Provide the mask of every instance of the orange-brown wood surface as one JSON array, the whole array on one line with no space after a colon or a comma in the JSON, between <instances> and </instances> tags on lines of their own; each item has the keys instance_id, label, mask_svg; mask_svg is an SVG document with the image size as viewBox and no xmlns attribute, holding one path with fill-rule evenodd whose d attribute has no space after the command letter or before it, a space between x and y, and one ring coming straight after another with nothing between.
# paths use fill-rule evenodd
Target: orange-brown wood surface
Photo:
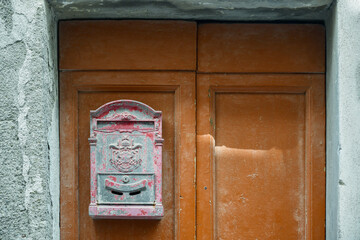
<instances>
[{"instance_id":1,"label":"orange-brown wood surface","mask_svg":"<svg viewBox=\"0 0 360 240\"><path fill-rule=\"evenodd\" d=\"M59 69L116 70L124 69L129 70L139 69L148 70L195 70L196 62L196 23L183 21L144 21L140 20L136 21L123 20L113 21L63 21L59 23L59 45L60 49L59 56Z\"/></svg>"},{"instance_id":2,"label":"orange-brown wood surface","mask_svg":"<svg viewBox=\"0 0 360 240\"><path fill-rule=\"evenodd\" d=\"M325 240L325 235L325 66L325 47L324 28L317 24L241 24L207 23L198 24L184 21L103 20L99 21L64 21L59 24L60 112L61 230L61 239L245 239L302 239ZM110 100L129 99L140 101L163 112L163 202L166 216L160 220L93 220L87 215L90 198L89 167L89 113Z\"/></svg>"},{"instance_id":3,"label":"orange-brown wood surface","mask_svg":"<svg viewBox=\"0 0 360 240\"><path fill-rule=\"evenodd\" d=\"M323 25L309 24L201 24L198 28L198 71L203 72L224 72L251 73L299 72L323 73L325 70L325 31Z\"/></svg>"},{"instance_id":4,"label":"orange-brown wood surface","mask_svg":"<svg viewBox=\"0 0 360 240\"><path fill-rule=\"evenodd\" d=\"M324 239L325 229L325 144L324 75L305 74L257 75L198 74L197 97L197 205L197 227L198 239Z\"/></svg>"},{"instance_id":5,"label":"orange-brown wood surface","mask_svg":"<svg viewBox=\"0 0 360 240\"><path fill-rule=\"evenodd\" d=\"M177 238L192 239L195 234L195 125L195 73L153 72L63 72L60 79L62 96L60 100L61 110L61 239L172 239ZM165 210L165 217L161 220L93 220L88 214L90 191L89 146L88 142L89 132L89 111L96 109L103 104L118 99L131 99L143 102L154 108L163 112L163 136L164 140L163 161L163 202Z\"/></svg>"}]
</instances>

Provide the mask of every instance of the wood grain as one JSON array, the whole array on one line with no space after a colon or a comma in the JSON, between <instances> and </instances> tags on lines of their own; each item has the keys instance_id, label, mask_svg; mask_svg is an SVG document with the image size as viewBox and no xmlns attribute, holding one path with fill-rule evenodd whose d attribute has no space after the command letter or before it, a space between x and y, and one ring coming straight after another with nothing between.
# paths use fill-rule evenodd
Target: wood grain
<instances>
[{"instance_id":1,"label":"wood grain","mask_svg":"<svg viewBox=\"0 0 360 240\"><path fill-rule=\"evenodd\" d=\"M198 71L203 72L223 72L246 73L325 73L325 31L324 26L317 24L215 24L200 24L198 28Z\"/></svg>"},{"instance_id":2,"label":"wood grain","mask_svg":"<svg viewBox=\"0 0 360 240\"><path fill-rule=\"evenodd\" d=\"M160 72L67 72L61 74L61 130L61 239L150 239L156 238L165 239L172 239L176 238L191 239L195 234L195 125L195 73ZM161 221L137 220L93 220L88 214L88 207L90 199L89 166L89 146L88 142L89 132L89 112L108 102L118 99L131 99L143 102L154 108L163 112L163 136L164 140L163 161L163 202L165 210L165 216Z\"/></svg>"},{"instance_id":3,"label":"wood grain","mask_svg":"<svg viewBox=\"0 0 360 240\"><path fill-rule=\"evenodd\" d=\"M58 24L60 33L59 38L59 68L62 70L195 70L196 66L196 23L184 21L159 21L153 20L149 21L137 20L99 20L95 21L62 21Z\"/></svg>"},{"instance_id":4,"label":"wood grain","mask_svg":"<svg viewBox=\"0 0 360 240\"><path fill-rule=\"evenodd\" d=\"M198 106L197 113L197 227L198 239L325 239L325 119L324 76L311 74L251 74L198 74L197 97Z\"/></svg>"}]
</instances>

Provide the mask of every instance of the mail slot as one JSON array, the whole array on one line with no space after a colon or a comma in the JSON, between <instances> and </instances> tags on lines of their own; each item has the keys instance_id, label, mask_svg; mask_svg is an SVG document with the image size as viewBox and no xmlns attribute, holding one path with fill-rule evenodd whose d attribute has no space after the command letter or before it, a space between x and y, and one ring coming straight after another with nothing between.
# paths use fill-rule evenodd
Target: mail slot
<instances>
[{"instance_id":1,"label":"mail slot","mask_svg":"<svg viewBox=\"0 0 360 240\"><path fill-rule=\"evenodd\" d=\"M162 202L162 115L161 111L156 111L145 104L134 100L117 100L106 104L94 111L90 111L90 158L91 180L89 215L93 218L102 218L127 219L131 218L148 219L158 219L163 217L164 212Z\"/></svg>"}]
</instances>

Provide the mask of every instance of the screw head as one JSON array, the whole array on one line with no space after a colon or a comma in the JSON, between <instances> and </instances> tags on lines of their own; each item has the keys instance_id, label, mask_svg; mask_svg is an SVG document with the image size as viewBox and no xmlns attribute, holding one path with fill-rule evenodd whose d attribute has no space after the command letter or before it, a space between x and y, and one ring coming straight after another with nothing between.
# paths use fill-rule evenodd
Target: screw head
<instances>
[{"instance_id":1,"label":"screw head","mask_svg":"<svg viewBox=\"0 0 360 240\"><path fill-rule=\"evenodd\" d=\"M128 183L130 180L129 176L124 176L122 179L122 180L124 183Z\"/></svg>"}]
</instances>

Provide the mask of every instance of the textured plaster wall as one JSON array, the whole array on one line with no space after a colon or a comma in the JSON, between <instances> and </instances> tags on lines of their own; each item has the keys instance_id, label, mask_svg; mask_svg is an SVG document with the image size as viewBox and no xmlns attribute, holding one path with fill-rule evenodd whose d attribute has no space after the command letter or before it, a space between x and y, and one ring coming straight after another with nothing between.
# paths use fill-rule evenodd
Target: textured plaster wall
<instances>
[{"instance_id":1,"label":"textured plaster wall","mask_svg":"<svg viewBox=\"0 0 360 240\"><path fill-rule=\"evenodd\" d=\"M338 56L339 52L337 47L338 43L337 35L338 31L336 9L334 6L329 13L326 23L327 45L327 62L326 85L326 113L327 115L326 128L326 173L326 235L328 240L337 240L338 216L338 207L339 169L339 153L340 149L339 138L339 103L338 80Z\"/></svg>"},{"instance_id":2,"label":"textured plaster wall","mask_svg":"<svg viewBox=\"0 0 360 240\"><path fill-rule=\"evenodd\" d=\"M56 19L46 0L0 0L0 150L0 239L59 239L59 184L58 107L56 35ZM204 1L182 0L177 1L165 0L161 1L141 0L136 2L111 0L98 1L92 0L48 0L58 19L77 18L159 18L231 20L239 21L250 20L273 20L322 19L327 12L327 199L327 239L356 240L360 235L360 80L360 0L339 0L333 4L331 12L327 10L332 0L270 1Z\"/></svg>"},{"instance_id":3,"label":"textured plaster wall","mask_svg":"<svg viewBox=\"0 0 360 240\"><path fill-rule=\"evenodd\" d=\"M151 18L160 19L187 19L210 20L215 20L219 21L224 20L244 21L255 20L270 20L322 19L332 0L137 0L135 1L129 0L48 0L54 8L60 19L89 18L140 18L147 19Z\"/></svg>"},{"instance_id":4,"label":"textured plaster wall","mask_svg":"<svg viewBox=\"0 0 360 240\"><path fill-rule=\"evenodd\" d=\"M330 239L352 240L356 240L360 239L360 127L360 0L338 0L334 7L332 15L329 20L329 29L331 32L331 40L328 53L329 54L328 77L328 135L328 162L331 173L328 172L328 211L328 226L327 231Z\"/></svg>"},{"instance_id":5,"label":"textured plaster wall","mask_svg":"<svg viewBox=\"0 0 360 240\"><path fill-rule=\"evenodd\" d=\"M52 239L58 232L58 215L57 211L59 202L58 179L58 132L57 121L58 117L56 61L55 29L56 25L53 16L46 2L42 0L0 0L0 120L0 239Z\"/></svg>"}]
</instances>

